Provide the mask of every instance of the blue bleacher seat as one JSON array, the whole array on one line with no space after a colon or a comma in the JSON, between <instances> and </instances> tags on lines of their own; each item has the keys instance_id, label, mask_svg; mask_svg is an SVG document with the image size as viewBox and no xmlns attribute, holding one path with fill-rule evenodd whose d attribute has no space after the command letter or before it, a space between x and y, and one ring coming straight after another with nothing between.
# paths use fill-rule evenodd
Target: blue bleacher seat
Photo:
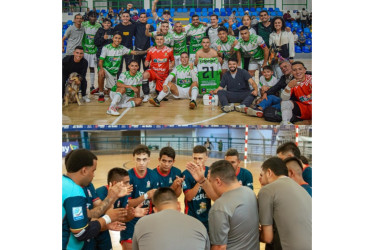
<instances>
[{"instance_id":1,"label":"blue bleacher seat","mask_svg":"<svg viewBox=\"0 0 374 250\"><path fill-rule=\"evenodd\" d=\"M258 12L262 10L261 8L256 8L257 13Z\"/></svg>"},{"instance_id":2,"label":"blue bleacher seat","mask_svg":"<svg viewBox=\"0 0 374 250\"><path fill-rule=\"evenodd\" d=\"M202 13L202 16L208 16L208 12L204 11L202 11L201 15Z\"/></svg>"},{"instance_id":3,"label":"blue bleacher seat","mask_svg":"<svg viewBox=\"0 0 374 250\"><path fill-rule=\"evenodd\" d=\"M269 8L268 10L269 12L273 12L275 10L273 8Z\"/></svg>"},{"instance_id":4,"label":"blue bleacher seat","mask_svg":"<svg viewBox=\"0 0 374 250\"><path fill-rule=\"evenodd\" d=\"M95 11L98 13L100 13L100 10L98 9Z\"/></svg>"},{"instance_id":5,"label":"blue bleacher seat","mask_svg":"<svg viewBox=\"0 0 374 250\"><path fill-rule=\"evenodd\" d=\"M244 8L244 11L250 11L250 9L248 8Z\"/></svg>"},{"instance_id":6,"label":"blue bleacher seat","mask_svg":"<svg viewBox=\"0 0 374 250\"><path fill-rule=\"evenodd\" d=\"M208 8L208 12L211 12L209 11L213 12L213 8Z\"/></svg>"},{"instance_id":7,"label":"blue bleacher seat","mask_svg":"<svg viewBox=\"0 0 374 250\"><path fill-rule=\"evenodd\" d=\"M311 53L312 51L312 45L306 47L310 48L309 49Z\"/></svg>"},{"instance_id":8,"label":"blue bleacher seat","mask_svg":"<svg viewBox=\"0 0 374 250\"><path fill-rule=\"evenodd\" d=\"M308 35L308 38L311 39L312 39L312 33L311 31Z\"/></svg>"},{"instance_id":9,"label":"blue bleacher seat","mask_svg":"<svg viewBox=\"0 0 374 250\"><path fill-rule=\"evenodd\" d=\"M300 47L296 45L295 46L295 53L302 53L302 51Z\"/></svg>"},{"instance_id":10,"label":"blue bleacher seat","mask_svg":"<svg viewBox=\"0 0 374 250\"><path fill-rule=\"evenodd\" d=\"M147 17L149 17L153 14L152 13L148 12L146 13Z\"/></svg>"},{"instance_id":11,"label":"blue bleacher seat","mask_svg":"<svg viewBox=\"0 0 374 250\"><path fill-rule=\"evenodd\" d=\"M202 11L208 12L208 9L207 8L203 8Z\"/></svg>"},{"instance_id":12,"label":"blue bleacher seat","mask_svg":"<svg viewBox=\"0 0 374 250\"><path fill-rule=\"evenodd\" d=\"M237 25L239 27L243 25L243 23L242 22L238 22Z\"/></svg>"},{"instance_id":13,"label":"blue bleacher seat","mask_svg":"<svg viewBox=\"0 0 374 250\"><path fill-rule=\"evenodd\" d=\"M213 15L213 12L211 11L209 11L207 15L208 16L209 16Z\"/></svg>"},{"instance_id":14,"label":"blue bleacher seat","mask_svg":"<svg viewBox=\"0 0 374 250\"><path fill-rule=\"evenodd\" d=\"M225 26L228 30L229 27L229 24L227 22L224 24L224 28Z\"/></svg>"},{"instance_id":15,"label":"blue bleacher seat","mask_svg":"<svg viewBox=\"0 0 374 250\"><path fill-rule=\"evenodd\" d=\"M267 10L268 9L264 7L264 8L261 9L267 11Z\"/></svg>"},{"instance_id":16,"label":"blue bleacher seat","mask_svg":"<svg viewBox=\"0 0 374 250\"><path fill-rule=\"evenodd\" d=\"M226 11L223 7L222 9L221 7L220 12L225 12Z\"/></svg>"},{"instance_id":17,"label":"blue bleacher seat","mask_svg":"<svg viewBox=\"0 0 374 250\"><path fill-rule=\"evenodd\" d=\"M68 20L66 24L68 25L68 26L73 24L72 20Z\"/></svg>"},{"instance_id":18,"label":"blue bleacher seat","mask_svg":"<svg viewBox=\"0 0 374 250\"><path fill-rule=\"evenodd\" d=\"M190 12L189 16L192 17L195 13L194 12Z\"/></svg>"},{"instance_id":19,"label":"blue bleacher seat","mask_svg":"<svg viewBox=\"0 0 374 250\"><path fill-rule=\"evenodd\" d=\"M171 12L171 17L174 17L175 16L175 12Z\"/></svg>"},{"instance_id":20,"label":"blue bleacher seat","mask_svg":"<svg viewBox=\"0 0 374 250\"><path fill-rule=\"evenodd\" d=\"M298 32L296 33L300 33L302 30L303 32L302 28L298 27L296 31Z\"/></svg>"},{"instance_id":21,"label":"blue bleacher seat","mask_svg":"<svg viewBox=\"0 0 374 250\"><path fill-rule=\"evenodd\" d=\"M307 26L305 29L304 27L304 32L305 34L310 33L310 30Z\"/></svg>"},{"instance_id":22,"label":"blue bleacher seat","mask_svg":"<svg viewBox=\"0 0 374 250\"><path fill-rule=\"evenodd\" d=\"M178 12L180 13L184 11L183 10L182 8L178 8L177 11Z\"/></svg>"},{"instance_id":23,"label":"blue bleacher seat","mask_svg":"<svg viewBox=\"0 0 374 250\"><path fill-rule=\"evenodd\" d=\"M140 10L140 13L145 13L146 11L144 8Z\"/></svg>"},{"instance_id":24,"label":"blue bleacher seat","mask_svg":"<svg viewBox=\"0 0 374 250\"><path fill-rule=\"evenodd\" d=\"M150 18L150 19L147 20L148 25L149 24L153 24L154 22L154 20Z\"/></svg>"},{"instance_id":25,"label":"blue bleacher seat","mask_svg":"<svg viewBox=\"0 0 374 250\"><path fill-rule=\"evenodd\" d=\"M244 16L244 12L242 11L237 12L239 13L238 16Z\"/></svg>"},{"instance_id":26,"label":"blue bleacher seat","mask_svg":"<svg viewBox=\"0 0 374 250\"><path fill-rule=\"evenodd\" d=\"M216 8L215 7L214 12L219 11L219 10L220 9Z\"/></svg>"},{"instance_id":27,"label":"blue bleacher seat","mask_svg":"<svg viewBox=\"0 0 374 250\"><path fill-rule=\"evenodd\" d=\"M221 23L222 21L222 19L220 18L218 18L218 23Z\"/></svg>"},{"instance_id":28,"label":"blue bleacher seat","mask_svg":"<svg viewBox=\"0 0 374 250\"><path fill-rule=\"evenodd\" d=\"M234 11L238 12L237 8L232 8L232 11Z\"/></svg>"},{"instance_id":29,"label":"blue bleacher seat","mask_svg":"<svg viewBox=\"0 0 374 250\"><path fill-rule=\"evenodd\" d=\"M68 27L69 26L65 24L64 26L63 24L63 30L66 30Z\"/></svg>"},{"instance_id":30,"label":"blue bleacher seat","mask_svg":"<svg viewBox=\"0 0 374 250\"><path fill-rule=\"evenodd\" d=\"M276 17L277 15L277 13L275 12L271 12L270 15L272 17Z\"/></svg>"},{"instance_id":31,"label":"blue bleacher seat","mask_svg":"<svg viewBox=\"0 0 374 250\"><path fill-rule=\"evenodd\" d=\"M218 11L217 13L216 11L213 13L219 16L220 16L220 12Z\"/></svg>"},{"instance_id":32,"label":"blue bleacher seat","mask_svg":"<svg viewBox=\"0 0 374 250\"><path fill-rule=\"evenodd\" d=\"M225 7L226 12L227 12L231 11L231 8L227 7L226 9Z\"/></svg>"},{"instance_id":33,"label":"blue bleacher seat","mask_svg":"<svg viewBox=\"0 0 374 250\"><path fill-rule=\"evenodd\" d=\"M232 30L235 30L237 27L238 26L234 23L232 26Z\"/></svg>"},{"instance_id":34,"label":"blue bleacher seat","mask_svg":"<svg viewBox=\"0 0 374 250\"><path fill-rule=\"evenodd\" d=\"M201 12L196 12L195 14L199 16L200 18L201 16Z\"/></svg>"},{"instance_id":35,"label":"blue bleacher seat","mask_svg":"<svg viewBox=\"0 0 374 250\"><path fill-rule=\"evenodd\" d=\"M257 16L257 13L255 12L251 12L251 16Z\"/></svg>"},{"instance_id":36,"label":"blue bleacher seat","mask_svg":"<svg viewBox=\"0 0 374 250\"><path fill-rule=\"evenodd\" d=\"M153 26L154 30L157 30L157 26L154 22Z\"/></svg>"},{"instance_id":37,"label":"blue bleacher seat","mask_svg":"<svg viewBox=\"0 0 374 250\"><path fill-rule=\"evenodd\" d=\"M244 11L243 8L239 7L241 8L238 8L239 13L240 11L243 12Z\"/></svg>"},{"instance_id":38,"label":"blue bleacher seat","mask_svg":"<svg viewBox=\"0 0 374 250\"><path fill-rule=\"evenodd\" d=\"M190 12L195 12L195 8L190 8Z\"/></svg>"},{"instance_id":39,"label":"blue bleacher seat","mask_svg":"<svg viewBox=\"0 0 374 250\"><path fill-rule=\"evenodd\" d=\"M203 18L203 22L204 22L208 23L209 21L209 19L207 18Z\"/></svg>"},{"instance_id":40,"label":"blue bleacher seat","mask_svg":"<svg viewBox=\"0 0 374 250\"><path fill-rule=\"evenodd\" d=\"M284 12L281 11L277 12L277 16L283 17L283 13Z\"/></svg>"},{"instance_id":41,"label":"blue bleacher seat","mask_svg":"<svg viewBox=\"0 0 374 250\"><path fill-rule=\"evenodd\" d=\"M312 45L312 40L311 39L307 39L305 43L307 45Z\"/></svg>"},{"instance_id":42,"label":"blue bleacher seat","mask_svg":"<svg viewBox=\"0 0 374 250\"><path fill-rule=\"evenodd\" d=\"M227 16L227 13L225 12L221 12L220 15L223 16Z\"/></svg>"},{"instance_id":43,"label":"blue bleacher seat","mask_svg":"<svg viewBox=\"0 0 374 250\"><path fill-rule=\"evenodd\" d=\"M183 8L183 13L187 13L188 11L188 9L187 8Z\"/></svg>"},{"instance_id":44,"label":"blue bleacher seat","mask_svg":"<svg viewBox=\"0 0 374 250\"><path fill-rule=\"evenodd\" d=\"M175 8L171 8L170 10L171 12L175 12Z\"/></svg>"},{"instance_id":45,"label":"blue bleacher seat","mask_svg":"<svg viewBox=\"0 0 374 250\"><path fill-rule=\"evenodd\" d=\"M306 53L310 53L310 48L307 46L303 46L302 51L302 52Z\"/></svg>"},{"instance_id":46,"label":"blue bleacher seat","mask_svg":"<svg viewBox=\"0 0 374 250\"><path fill-rule=\"evenodd\" d=\"M278 8L274 8L276 9L274 10L279 12L281 10Z\"/></svg>"},{"instance_id":47,"label":"blue bleacher seat","mask_svg":"<svg viewBox=\"0 0 374 250\"><path fill-rule=\"evenodd\" d=\"M147 13L151 13L153 11L151 9L147 9L146 11Z\"/></svg>"},{"instance_id":48,"label":"blue bleacher seat","mask_svg":"<svg viewBox=\"0 0 374 250\"><path fill-rule=\"evenodd\" d=\"M103 15L105 19L107 17L108 13L105 13Z\"/></svg>"},{"instance_id":49,"label":"blue bleacher seat","mask_svg":"<svg viewBox=\"0 0 374 250\"><path fill-rule=\"evenodd\" d=\"M201 8L196 8L196 12L201 12Z\"/></svg>"}]
</instances>

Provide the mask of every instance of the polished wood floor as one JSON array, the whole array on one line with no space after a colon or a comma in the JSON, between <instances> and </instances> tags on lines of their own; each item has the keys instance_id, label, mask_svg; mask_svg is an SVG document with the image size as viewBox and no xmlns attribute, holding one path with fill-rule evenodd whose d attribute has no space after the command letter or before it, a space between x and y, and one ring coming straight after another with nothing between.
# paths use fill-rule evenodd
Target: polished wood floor
<instances>
[{"instance_id":1,"label":"polished wood floor","mask_svg":"<svg viewBox=\"0 0 374 250\"><path fill-rule=\"evenodd\" d=\"M93 182L95 188L97 188L107 184L107 174L110 169L114 167L121 167L125 164L126 168L129 169L133 168L135 164L133 160L132 154L118 154L116 155L98 155L98 163L97 168ZM247 169L251 172L253 176L254 186L254 191L257 195L259 190L261 187L259 180L260 169L262 162L253 162L251 163L247 163ZM176 160L174 166L179 168L183 172L186 168L187 162L192 161L192 157L187 155L178 155L177 153ZM113 250L122 250L121 246L119 243L119 233L111 231L111 235ZM148 165L149 168L154 169L158 164L158 152L151 152L151 159ZM182 212L184 209L184 196L183 192L178 199L182 207ZM206 165L210 165L214 162L222 159L208 158ZM67 173L65 172L64 158L62 161L62 173ZM244 162L241 162L240 166L244 168ZM261 250L264 249L264 244L261 243Z\"/></svg>"},{"instance_id":2,"label":"polished wood floor","mask_svg":"<svg viewBox=\"0 0 374 250\"><path fill-rule=\"evenodd\" d=\"M197 103L197 108L193 110L188 109L189 100L179 100L171 98L166 102L162 102L160 107L155 107L148 103L144 103L140 106L135 108L120 109L120 116L112 116L105 113L110 104L111 100L107 97L105 103L98 103L96 95L92 95L90 103L84 103L81 107L74 103L62 108L62 119L63 125L79 125L83 124L108 125L119 125L123 124L140 125L166 125L170 124L185 125L192 125L196 124L203 125L273 125L277 125L280 123L268 122L261 118L253 117L237 112L223 113L218 106L213 110L208 106L203 105L202 97L198 98ZM311 59L302 59L309 71L311 69ZM295 123L299 125L310 125L312 120ZM256 80L258 83L258 72L256 72ZM97 86L97 75L95 81L95 86ZM88 73L87 82L90 82Z\"/></svg>"}]
</instances>

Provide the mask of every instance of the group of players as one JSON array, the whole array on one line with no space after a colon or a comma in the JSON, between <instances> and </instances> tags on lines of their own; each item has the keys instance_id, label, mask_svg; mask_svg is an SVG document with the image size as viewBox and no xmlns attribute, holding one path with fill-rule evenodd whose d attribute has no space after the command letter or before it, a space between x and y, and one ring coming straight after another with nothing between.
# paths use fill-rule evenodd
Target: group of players
<instances>
[{"instance_id":1,"label":"group of players","mask_svg":"<svg viewBox=\"0 0 374 250\"><path fill-rule=\"evenodd\" d=\"M156 13L157 0L153 2L152 11L158 29L152 32L153 27L147 23L146 13L140 13L138 22L131 23L129 12L122 12L121 17L122 23L111 29L111 23L110 19L103 19L102 28L96 23L97 17L93 11L88 14L90 20L83 23L84 35L82 43L84 54L90 68L91 88L91 94L99 93L99 102L105 102L104 94L108 93L112 101L107 111L110 115L119 115L118 109L138 106L148 101L155 106L160 106L161 100L167 100L167 95L172 94L175 98L190 99L189 108L194 109L197 105L196 100L199 94L214 94L218 92L232 92L244 92L249 96L253 96L250 103L246 103L243 98L229 98L227 106L222 104L222 111L227 112L235 110L254 116L262 117L263 110L260 104L264 100L266 107L273 106L280 110L282 92L278 92L272 102L268 102L267 91L278 83L282 75L278 63L272 66L268 65L268 60L271 55L269 47L283 49L282 36L285 28L283 19L278 17L271 22L270 17L265 10L260 13L261 22L256 25L255 29L251 28L251 18L247 14L242 18L243 25L236 30L232 30L233 21L229 20L229 29L218 23L218 16L214 14L210 16L210 24L200 22L199 16L193 14L191 23L184 27L180 22L173 23L169 10L164 11L161 18ZM287 98L292 100L293 104L286 107L303 119L311 119L311 78L306 79L305 74L299 79L295 80L291 87L282 86ZM235 83L240 86L223 86L221 80L228 70L235 81L235 76L242 68L249 73L243 83ZM275 32L279 25L283 25L279 41L269 41L270 33ZM149 81L154 81L157 97L149 98ZM98 88L94 89L94 68L97 62L98 72ZM256 69L261 73L259 83L254 82ZM287 52L288 58L281 58L293 63L293 54ZM155 46L150 47L148 36L155 40ZM121 72L124 59L127 71ZM78 13L75 17L75 22L79 22L81 17ZM144 72L140 73L140 64L142 60ZM234 109L233 102L241 102ZM135 36L135 47L133 50L132 41ZM236 62L235 66L230 66L229 61ZM70 39L66 34L63 39L69 38L68 43L69 48ZM289 125L291 117L284 122ZM307 108L298 108L307 104ZM302 114L306 109L307 115ZM90 101L86 96L85 100Z\"/></svg>"},{"instance_id":2,"label":"group of players","mask_svg":"<svg viewBox=\"0 0 374 250\"><path fill-rule=\"evenodd\" d=\"M123 168L113 168L108 172L107 185L95 189L92 183L98 159L92 152L84 149L78 149L70 152L65 159L67 174L63 176L62 202L63 216L63 249L112 249L111 238L107 229L120 231L120 242L124 250L135 249L160 249L192 249L188 247L194 246L199 235L210 235L202 238L210 239L212 248L222 246L232 249L250 245L252 249L259 249L259 239L273 247L281 246L285 249L311 249L311 167L302 163L299 149L292 141L277 147L277 157L273 157L263 163L259 179L262 187L257 200L253 191L253 177L251 172L240 166L239 152L235 149L229 149L225 155L225 160L214 162L211 167L206 166L208 155L207 149L201 145L193 147L192 160L186 164L186 170L182 172L174 166L176 154L173 148L165 147L160 150L158 159L159 165L153 169L149 169L150 152L147 146L139 145L133 149L133 159L135 166L128 171ZM143 226L137 226L138 222L146 221L140 217L156 218L150 215L161 211L161 204L168 204L173 201L160 198L160 192L171 192L174 202L184 191L185 213L199 221L184 223L175 228L168 228L168 217L164 218L162 223ZM221 194L239 187L244 187L244 196ZM235 203L247 200L247 196L255 198L249 204L232 206ZM203 239L201 245L193 249L210 249ZM270 191L271 181L283 187ZM279 191L277 201L270 201L274 193ZM239 209L247 205L254 206L250 211ZM223 186L231 187L232 182L236 188L229 188L225 191L220 191ZM288 217L290 212L299 220L295 221ZM186 236L192 231L195 236L191 238ZM273 202L276 207L273 219ZM217 210L218 203L224 206ZM267 192L261 190L268 186ZM278 184L286 180L287 184ZM257 201L260 205L257 213ZM141 248L146 245L154 247ZM171 188L167 191L161 188ZM228 222L226 216L230 217Z\"/></svg>"}]
</instances>

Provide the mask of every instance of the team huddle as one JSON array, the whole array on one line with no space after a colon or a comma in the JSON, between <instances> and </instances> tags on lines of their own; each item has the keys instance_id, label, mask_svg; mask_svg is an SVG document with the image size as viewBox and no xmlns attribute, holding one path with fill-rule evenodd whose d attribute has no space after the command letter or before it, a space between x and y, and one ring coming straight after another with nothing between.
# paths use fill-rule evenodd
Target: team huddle
<instances>
[{"instance_id":1,"label":"team huddle","mask_svg":"<svg viewBox=\"0 0 374 250\"><path fill-rule=\"evenodd\" d=\"M98 160L97 156L85 149L72 150L65 158L66 174L62 178L62 189L63 249L112 249L111 239L108 230L120 231L120 242L123 249L206 249L223 247L225 249L259 249L259 241L264 242L273 249L311 249L311 202L312 190L311 167L303 163L299 148L291 141L278 147L277 156L267 160L262 164L259 180L262 187L257 198L253 190L253 175L249 170L240 167L239 152L235 149L230 149L226 152L224 160L218 160L209 167L205 165L208 158L207 149L199 145L193 148L191 161L186 164L186 170L182 172L174 166L176 154L173 148L165 147L160 150L158 159L159 165L151 170L148 165L151 153L146 145L137 145L132 153L135 166L128 171L123 168L112 168L107 174L107 185L95 189L92 183ZM180 210L180 205L177 199L184 192L184 215Z\"/></svg>"},{"instance_id":2,"label":"team huddle","mask_svg":"<svg viewBox=\"0 0 374 250\"><path fill-rule=\"evenodd\" d=\"M235 30L231 29L234 22L230 19L228 28L218 22L219 18L216 14L211 15L209 24L200 21L198 15L193 15L189 24L183 27L182 22L170 20L170 12L166 9L160 18L155 11L157 1L153 1L152 11L157 25L155 30L147 21L147 13L140 13L138 21L132 22L128 11L121 13L121 23L112 28L110 19L103 18L102 26L96 22L98 15L94 12L88 12L89 21L83 22L80 14L75 16L75 24L68 29L62 41L69 38L63 65L63 89L67 78L68 70L64 70L69 60L78 63L80 59L74 58L76 54L83 52L90 68L91 94L99 94L98 102L105 102L105 94L110 96L111 102L106 114L120 116L119 109L140 106L144 101L158 107L170 95L178 99L189 99L189 109L196 109L198 95L217 95L223 112L239 111L251 116L262 117L270 121L277 121L286 124L300 120L311 120L312 92L312 80L311 73L307 74L304 64L298 61L293 62L294 44L292 33L284 31L286 22L279 16L270 21L270 17L265 10L260 13L261 22L252 28L250 15L243 16L243 25ZM282 116L276 117L265 111L268 107L282 112ZM82 94L84 101L90 101L86 94L87 84L81 84ZM150 97L150 81L155 84L156 97ZM98 87L94 88L95 66L98 73ZM80 45L78 31L81 25L83 31ZM259 82L255 81L255 71L259 70ZM123 60L126 64L126 71L122 72ZM150 38L154 40L154 46L150 46ZM282 64L287 64L287 70L282 69ZM139 72L143 61L143 73ZM76 72L85 75L86 71ZM135 40L134 47L132 42L133 36Z\"/></svg>"}]
</instances>

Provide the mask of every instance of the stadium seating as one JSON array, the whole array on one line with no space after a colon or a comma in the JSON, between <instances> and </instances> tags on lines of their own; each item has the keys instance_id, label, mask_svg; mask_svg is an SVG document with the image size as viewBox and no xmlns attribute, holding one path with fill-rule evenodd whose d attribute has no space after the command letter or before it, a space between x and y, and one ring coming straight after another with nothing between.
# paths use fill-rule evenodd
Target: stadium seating
<instances>
[{"instance_id":1,"label":"stadium seating","mask_svg":"<svg viewBox=\"0 0 374 250\"><path fill-rule=\"evenodd\" d=\"M302 52L306 53L310 53L311 52L309 47L308 46L304 46L302 49Z\"/></svg>"},{"instance_id":2,"label":"stadium seating","mask_svg":"<svg viewBox=\"0 0 374 250\"><path fill-rule=\"evenodd\" d=\"M183 11L183 9L182 8L178 8L177 11L178 13L182 13Z\"/></svg>"},{"instance_id":3,"label":"stadium seating","mask_svg":"<svg viewBox=\"0 0 374 250\"><path fill-rule=\"evenodd\" d=\"M269 8L268 10L269 12L273 12L275 10L273 8Z\"/></svg>"},{"instance_id":4,"label":"stadium seating","mask_svg":"<svg viewBox=\"0 0 374 250\"><path fill-rule=\"evenodd\" d=\"M151 18L150 17L147 21L148 24L153 24L154 22L155 21Z\"/></svg>"},{"instance_id":5,"label":"stadium seating","mask_svg":"<svg viewBox=\"0 0 374 250\"><path fill-rule=\"evenodd\" d=\"M260 12L262 9L260 8L256 8L256 12Z\"/></svg>"},{"instance_id":6,"label":"stadium seating","mask_svg":"<svg viewBox=\"0 0 374 250\"><path fill-rule=\"evenodd\" d=\"M307 45L312 45L312 40L311 39L307 39L305 43Z\"/></svg>"},{"instance_id":7,"label":"stadium seating","mask_svg":"<svg viewBox=\"0 0 374 250\"><path fill-rule=\"evenodd\" d=\"M295 46L295 53L302 53L302 51L300 47L296 45Z\"/></svg>"},{"instance_id":8,"label":"stadium seating","mask_svg":"<svg viewBox=\"0 0 374 250\"><path fill-rule=\"evenodd\" d=\"M305 29L304 27L304 32L305 34L310 33L310 30L307 26Z\"/></svg>"},{"instance_id":9,"label":"stadium seating","mask_svg":"<svg viewBox=\"0 0 374 250\"><path fill-rule=\"evenodd\" d=\"M279 8L275 8L275 11L278 12L281 10Z\"/></svg>"}]
</instances>

